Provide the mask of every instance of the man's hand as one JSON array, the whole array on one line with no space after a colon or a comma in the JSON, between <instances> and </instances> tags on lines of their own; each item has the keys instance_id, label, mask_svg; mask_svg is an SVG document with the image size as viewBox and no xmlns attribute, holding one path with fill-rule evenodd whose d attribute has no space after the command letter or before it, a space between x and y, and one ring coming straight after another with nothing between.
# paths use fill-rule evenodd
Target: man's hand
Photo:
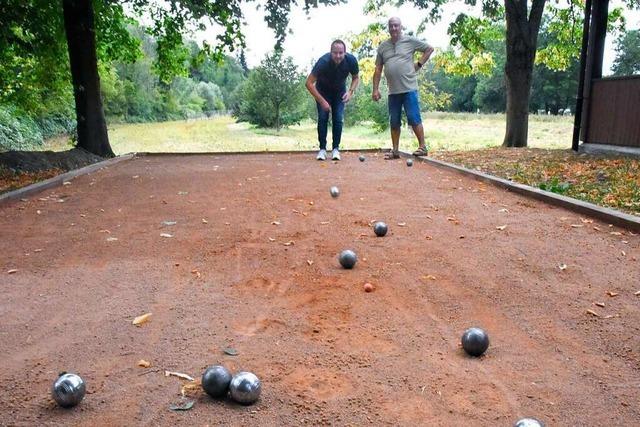
<instances>
[{"instance_id":1,"label":"man's hand","mask_svg":"<svg viewBox=\"0 0 640 427\"><path fill-rule=\"evenodd\" d=\"M329 103L324 99L320 102L321 107L323 110L328 112L331 111L331 107Z\"/></svg>"},{"instance_id":2,"label":"man's hand","mask_svg":"<svg viewBox=\"0 0 640 427\"><path fill-rule=\"evenodd\" d=\"M352 96L352 93L349 91L348 91L343 94L342 99L343 103L347 104L350 100Z\"/></svg>"},{"instance_id":3,"label":"man's hand","mask_svg":"<svg viewBox=\"0 0 640 427\"><path fill-rule=\"evenodd\" d=\"M381 95L380 91L376 89L376 90L373 91L372 95L372 99L375 101L377 101L381 99Z\"/></svg>"}]
</instances>

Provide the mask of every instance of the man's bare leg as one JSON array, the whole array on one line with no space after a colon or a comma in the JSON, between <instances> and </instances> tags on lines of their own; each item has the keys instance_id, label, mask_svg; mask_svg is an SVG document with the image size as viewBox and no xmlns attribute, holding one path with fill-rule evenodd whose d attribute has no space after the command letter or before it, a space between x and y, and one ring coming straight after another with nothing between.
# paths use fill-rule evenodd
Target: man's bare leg
<instances>
[{"instance_id":1,"label":"man's bare leg","mask_svg":"<svg viewBox=\"0 0 640 427\"><path fill-rule=\"evenodd\" d=\"M424 132L423 125L419 124L417 125L412 126L414 132L418 140L419 148L424 148L426 151L426 148L424 136Z\"/></svg>"},{"instance_id":2,"label":"man's bare leg","mask_svg":"<svg viewBox=\"0 0 640 427\"><path fill-rule=\"evenodd\" d=\"M401 128L396 128L398 129L391 128L391 130L392 148L394 152L398 152L399 150L399 141L401 132Z\"/></svg>"}]
</instances>

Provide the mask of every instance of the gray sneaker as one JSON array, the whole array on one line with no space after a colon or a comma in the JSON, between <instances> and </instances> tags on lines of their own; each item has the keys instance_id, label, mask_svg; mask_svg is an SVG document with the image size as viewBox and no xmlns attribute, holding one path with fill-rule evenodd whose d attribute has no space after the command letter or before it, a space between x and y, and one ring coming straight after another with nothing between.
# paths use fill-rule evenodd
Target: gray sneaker
<instances>
[{"instance_id":1,"label":"gray sneaker","mask_svg":"<svg viewBox=\"0 0 640 427\"><path fill-rule=\"evenodd\" d=\"M322 161L326 160L326 151L325 149L320 149L316 158L318 160L322 160Z\"/></svg>"},{"instance_id":2,"label":"gray sneaker","mask_svg":"<svg viewBox=\"0 0 640 427\"><path fill-rule=\"evenodd\" d=\"M332 150L332 160L341 160L340 158L340 154L338 149L336 148Z\"/></svg>"}]
</instances>

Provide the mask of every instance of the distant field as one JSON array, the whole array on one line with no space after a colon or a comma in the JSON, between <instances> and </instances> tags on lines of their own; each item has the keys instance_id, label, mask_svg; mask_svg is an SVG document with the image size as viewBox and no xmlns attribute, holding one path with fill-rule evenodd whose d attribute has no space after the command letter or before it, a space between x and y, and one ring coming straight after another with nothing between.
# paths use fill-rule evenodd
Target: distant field
<instances>
[{"instance_id":1,"label":"distant field","mask_svg":"<svg viewBox=\"0 0 640 427\"><path fill-rule=\"evenodd\" d=\"M246 123L236 123L232 117L222 116L204 120L179 121L156 123L110 125L109 130L110 143L116 154L135 152L192 152L239 151L313 150L317 149L316 124L310 121L278 131L270 129L258 129ZM505 127L505 116L501 114L492 115L460 113L428 113L423 117L428 142L433 150L469 150L500 146L504 135ZM573 117L538 116L532 115L529 121L529 146L536 148L569 148L571 144ZM343 129L342 148L388 148L390 144L389 132L377 133L370 127L360 125ZM403 129L400 149L413 150L417 145L410 131ZM60 150L70 148L65 141L58 139L46 148Z\"/></svg>"}]
</instances>

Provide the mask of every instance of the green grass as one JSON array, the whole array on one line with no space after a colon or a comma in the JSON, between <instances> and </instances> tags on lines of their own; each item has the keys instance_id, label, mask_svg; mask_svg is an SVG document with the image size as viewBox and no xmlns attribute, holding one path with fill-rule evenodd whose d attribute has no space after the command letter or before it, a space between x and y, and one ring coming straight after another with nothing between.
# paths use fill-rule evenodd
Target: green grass
<instances>
[{"instance_id":1,"label":"green grass","mask_svg":"<svg viewBox=\"0 0 640 427\"><path fill-rule=\"evenodd\" d=\"M277 131L273 129L258 129L246 123L236 123L232 117L222 116L206 120L200 120L137 124L119 124L109 126L109 136L113 150L118 154L133 152L214 152L247 151L309 150L317 149L316 124L311 121ZM505 129L505 116L501 114L489 115L465 113L426 113L423 118L427 140L432 150L473 150L501 145ZM529 121L529 146L535 148L570 148L573 117L538 116L532 115ZM344 128L341 146L345 149L374 148L390 148L389 132L376 133L372 126L359 125ZM409 129L403 128L401 139L401 150L411 151L418 145ZM70 148L65 139L57 139L49 142L47 149L62 150Z\"/></svg>"}]
</instances>

